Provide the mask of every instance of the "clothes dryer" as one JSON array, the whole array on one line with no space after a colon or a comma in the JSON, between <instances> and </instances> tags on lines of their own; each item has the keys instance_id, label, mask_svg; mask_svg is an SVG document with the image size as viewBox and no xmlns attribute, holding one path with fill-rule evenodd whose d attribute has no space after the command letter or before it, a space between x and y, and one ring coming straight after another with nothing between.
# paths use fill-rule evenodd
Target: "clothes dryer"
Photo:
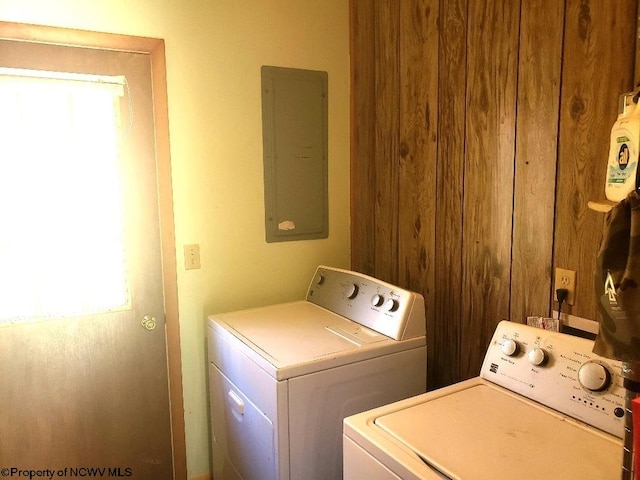
<instances>
[{"instance_id":1,"label":"clothes dryer","mask_svg":"<svg viewBox=\"0 0 640 480\"><path fill-rule=\"evenodd\" d=\"M347 416L421 393L426 391L426 368L425 305L421 295L356 272L321 266L315 272L305 300L210 316L208 320L208 345L213 463L215 480L342 479L342 421Z\"/></svg>"}]
</instances>

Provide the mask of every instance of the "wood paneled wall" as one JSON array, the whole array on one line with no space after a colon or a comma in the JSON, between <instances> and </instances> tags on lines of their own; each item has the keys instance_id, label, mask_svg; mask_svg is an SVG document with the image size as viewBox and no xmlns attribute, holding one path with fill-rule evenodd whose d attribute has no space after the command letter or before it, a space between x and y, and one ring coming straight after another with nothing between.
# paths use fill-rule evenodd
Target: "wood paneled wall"
<instances>
[{"instance_id":1,"label":"wood paneled wall","mask_svg":"<svg viewBox=\"0 0 640 480\"><path fill-rule=\"evenodd\" d=\"M603 216L588 209L587 200L603 198L610 129L616 117L618 95L633 88L637 8L636 0L606 2L583 0L351 0L352 125L351 178L352 214L352 268L424 294L427 305L428 383L431 389L477 375L495 325L502 319L524 321L527 315L549 315L553 306L552 285L554 267L577 270L577 292L572 314L596 320L596 297L593 281L595 258L601 239Z\"/></svg>"}]
</instances>

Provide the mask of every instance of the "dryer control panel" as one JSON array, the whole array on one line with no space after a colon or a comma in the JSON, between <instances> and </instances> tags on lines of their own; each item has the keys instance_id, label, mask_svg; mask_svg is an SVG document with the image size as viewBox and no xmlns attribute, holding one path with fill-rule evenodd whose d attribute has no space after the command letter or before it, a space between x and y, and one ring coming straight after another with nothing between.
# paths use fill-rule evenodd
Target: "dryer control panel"
<instances>
[{"instance_id":1,"label":"dryer control panel","mask_svg":"<svg viewBox=\"0 0 640 480\"><path fill-rule=\"evenodd\" d=\"M369 276L356 272L319 265L307 292L306 300L396 340L403 340L426 335L426 320L424 300L421 294L400 288Z\"/></svg>"},{"instance_id":2,"label":"dryer control panel","mask_svg":"<svg viewBox=\"0 0 640 480\"><path fill-rule=\"evenodd\" d=\"M624 436L624 414L625 392L620 362L601 357L592 352L594 343L590 340L503 320L497 327L489 346L481 370L481 377L560 412L620 438Z\"/></svg>"}]
</instances>

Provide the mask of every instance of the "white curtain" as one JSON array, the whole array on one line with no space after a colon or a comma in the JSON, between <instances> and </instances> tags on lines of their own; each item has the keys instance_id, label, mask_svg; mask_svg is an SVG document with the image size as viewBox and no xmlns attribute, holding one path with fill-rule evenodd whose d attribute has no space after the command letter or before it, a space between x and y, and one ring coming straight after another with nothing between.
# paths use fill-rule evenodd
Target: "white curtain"
<instances>
[{"instance_id":1,"label":"white curtain","mask_svg":"<svg viewBox=\"0 0 640 480\"><path fill-rule=\"evenodd\" d=\"M0 73L0 325L46 318L85 315L128 308L129 302L123 220L123 194L118 142L121 85L90 79L66 78L41 78L28 75L4 75Z\"/></svg>"}]
</instances>

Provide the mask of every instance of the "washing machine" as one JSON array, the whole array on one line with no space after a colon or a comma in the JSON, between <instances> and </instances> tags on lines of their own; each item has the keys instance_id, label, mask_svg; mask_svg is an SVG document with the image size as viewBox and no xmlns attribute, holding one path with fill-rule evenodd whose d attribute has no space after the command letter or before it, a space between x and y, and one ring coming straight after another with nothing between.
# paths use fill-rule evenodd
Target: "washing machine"
<instances>
[{"instance_id":1,"label":"washing machine","mask_svg":"<svg viewBox=\"0 0 640 480\"><path fill-rule=\"evenodd\" d=\"M208 316L208 352L213 464L215 480L316 480L337 480L342 478L342 422L346 416L426 392L426 328L424 299L421 295L356 272L320 265L313 275L304 300Z\"/></svg>"},{"instance_id":2,"label":"washing machine","mask_svg":"<svg viewBox=\"0 0 640 480\"><path fill-rule=\"evenodd\" d=\"M496 328L478 377L346 418L344 422L344 480L484 479L509 478L526 479L601 480L621 478L622 470L625 394L620 363L592 354L593 341L503 320Z\"/></svg>"}]
</instances>

